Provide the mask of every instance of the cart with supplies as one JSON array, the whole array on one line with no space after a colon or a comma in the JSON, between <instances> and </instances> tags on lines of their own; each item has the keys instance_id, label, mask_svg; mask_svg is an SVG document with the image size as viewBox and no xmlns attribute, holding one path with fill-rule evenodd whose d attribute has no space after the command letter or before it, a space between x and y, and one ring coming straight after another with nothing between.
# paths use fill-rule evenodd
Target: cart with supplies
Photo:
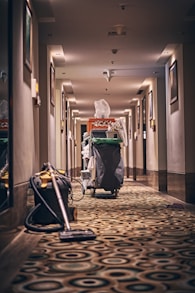
<instances>
[{"instance_id":1,"label":"cart with supplies","mask_svg":"<svg viewBox=\"0 0 195 293\"><path fill-rule=\"evenodd\" d=\"M86 189L90 189L93 196L97 196L95 191L98 189L103 189L107 192L109 192L104 195L110 198L111 197L117 197L119 190L123 184L124 170L123 161L121 155L121 144L122 140L118 132L119 131L115 131L109 130L110 123L114 123L116 121L112 118L104 119L90 119L88 125L88 137L85 133L84 143L83 144L88 151L87 155L83 149L83 154L85 153L84 164L85 168L81 171L82 189L83 195ZM87 144L86 141L86 136L87 138Z\"/></svg>"}]
</instances>

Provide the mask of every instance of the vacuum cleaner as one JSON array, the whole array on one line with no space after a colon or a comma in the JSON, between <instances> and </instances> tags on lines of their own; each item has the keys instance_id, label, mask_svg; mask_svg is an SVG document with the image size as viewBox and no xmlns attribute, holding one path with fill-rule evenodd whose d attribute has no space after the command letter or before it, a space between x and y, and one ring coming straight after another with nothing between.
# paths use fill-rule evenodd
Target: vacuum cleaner
<instances>
[{"instance_id":1,"label":"vacuum cleaner","mask_svg":"<svg viewBox=\"0 0 195 293\"><path fill-rule=\"evenodd\" d=\"M8 190L9 186L8 181L9 177L8 170L8 164L6 161L6 163L0 170L0 196L0 212L4 210L4 209L8 207L9 198L9 194Z\"/></svg>"},{"instance_id":2,"label":"vacuum cleaner","mask_svg":"<svg viewBox=\"0 0 195 293\"><path fill-rule=\"evenodd\" d=\"M30 212L25 221L25 226L30 230L44 232L50 232L59 231L59 237L61 241L78 241L91 240L97 237L91 229L71 229L69 221L70 215L68 212L68 207L67 203L62 196L60 191L58 179L64 177L59 175L55 168L49 162L44 164L44 168L49 174L51 178L52 182L52 194L54 189L54 191L57 198L58 207L60 211L60 217L56 213L47 203L47 197L43 198L43 197L37 189L31 177L31 184L34 191L38 196L41 202L37 204L35 208ZM52 228L38 227L38 228L30 224L30 220L34 216L43 204L49 212L53 217L60 225L59 227L50 227Z\"/></svg>"}]
</instances>

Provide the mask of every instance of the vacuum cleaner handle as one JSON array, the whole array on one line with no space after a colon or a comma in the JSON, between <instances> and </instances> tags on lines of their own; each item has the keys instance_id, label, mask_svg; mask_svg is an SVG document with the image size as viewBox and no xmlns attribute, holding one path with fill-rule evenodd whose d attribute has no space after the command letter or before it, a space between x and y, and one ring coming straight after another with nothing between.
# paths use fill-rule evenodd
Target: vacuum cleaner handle
<instances>
[{"instance_id":1,"label":"vacuum cleaner handle","mask_svg":"<svg viewBox=\"0 0 195 293\"><path fill-rule=\"evenodd\" d=\"M51 177L54 189L55 190L58 201L62 214L66 227L66 228L68 231L71 230L69 222L67 213L65 209L61 195L56 179L54 172L54 170L51 165L52 164L48 162L48 167Z\"/></svg>"}]
</instances>

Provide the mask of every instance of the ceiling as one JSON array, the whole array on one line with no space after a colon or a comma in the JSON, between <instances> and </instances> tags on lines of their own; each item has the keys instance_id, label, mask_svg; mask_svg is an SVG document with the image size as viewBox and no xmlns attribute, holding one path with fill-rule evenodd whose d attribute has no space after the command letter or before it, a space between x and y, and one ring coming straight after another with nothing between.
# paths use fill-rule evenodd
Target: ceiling
<instances>
[{"instance_id":1,"label":"ceiling","mask_svg":"<svg viewBox=\"0 0 195 293\"><path fill-rule=\"evenodd\" d=\"M69 98L76 98L76 103L71 104L73 108L79 110L79 117L92 117L95 113L94 101L104 99L109 103L111 111L110 116L123 116L125 109L129 109L133 99L137 97L140 90L144 88L146 81L151 78L160 76L164 74L164 64L177 44L195 41L195 0L71 0L32 0L39 21L40 29L40 42L49 45L53 53L54 61L56 68L56 78L64 81L66 93Z\"/></svg>"}]
</instances>

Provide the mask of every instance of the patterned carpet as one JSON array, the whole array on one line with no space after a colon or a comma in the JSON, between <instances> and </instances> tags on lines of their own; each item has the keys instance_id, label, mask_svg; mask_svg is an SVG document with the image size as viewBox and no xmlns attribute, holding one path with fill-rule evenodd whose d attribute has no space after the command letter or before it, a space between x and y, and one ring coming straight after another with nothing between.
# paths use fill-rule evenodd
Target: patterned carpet
<instances>
[{"instance_id":1,"label":"patterned carpet","mask_svg":"<svg viewBox=\"0 0 195 293\"><path fill-rule=\"evenodd\" d=\"M24 293L28 292L83 293L108 293L143 292L160 293L164 292L171 293L195 293L195 213L187 207L179 203L171 201L168 197L136 182L126 180L116 199L103 198L99 193L105 194L101 190L97 190L98 197L92 197L88 189L82 199L81 187L77 183L73 184L74 201L72 205L78 207L78 221L70 223L72 228L90 228L97 234L96 239L80 242L60 242L58 232L48 234L44 233L37 246L28 257L10 286L9 293L15 292Z\"/></svg>"}]
</instances>

